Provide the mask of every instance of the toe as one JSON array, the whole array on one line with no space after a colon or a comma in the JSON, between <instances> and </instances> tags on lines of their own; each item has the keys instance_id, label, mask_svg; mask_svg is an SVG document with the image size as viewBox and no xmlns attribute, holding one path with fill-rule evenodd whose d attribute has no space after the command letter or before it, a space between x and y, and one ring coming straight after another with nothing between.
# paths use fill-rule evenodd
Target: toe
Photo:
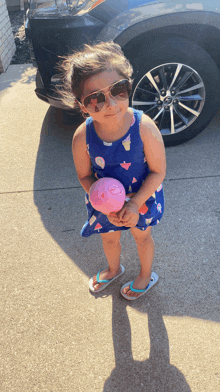
<instances>
[{"instance_id":1,"label":"toe","mask_svg":"<svg viewBox=\"0 0 220 392\"><path fill-rule=\"evenodd\" d=\"M129 292L130 296L134 297L138 297L139 295L139 294L130 290Z\"/></svg>"},{"instance_id":2,"label":"toe","mask_svg":"<svg viewBox=\"0 0 220 392\"><path fill-rule=\"evenodd\" d=\"M123 291L123 293L130 297L139 297L140 293L133 292L129 287L126 287Z\"/></svg>"},{"instance_id":3,"label":"toe","mask_svg":"<svg viewBox=\"0 0 220 392\"><path fill-rule=\"evenodd\" d=\"M135 296L135 293L130 290L130 286L128 286L124 288L122 292L128 296L130 297L131 296Z\"/></svg>"},{"instance_id":4,"label":"toe","mask_svg":"<svg viewBox=\"0 0 220 392\"><path fill-rule=\"evenodd\" d=\"M97 282L96 274L93 278L93 287L96 291L97 290L100 288L101 284Z\"/></svg>"},{"instance_id":5,"label":"toe","mask_svg":"<svg viewBox=\"0 0 220 392\"><path fill-rule=\"evenodd\" d=\"M134 296L134 293L130 290L129 286L126 293L129 297Z\"/></svg>"},{"instance_id":6,"label":"toe","mask_svg":"<svg viewBox=\"0 0 220 392\"><path fill-rule=\"evenodd\" d=\"M128 286L126 287L121 291L125 294L127 294L129 290L129 286Z\"/></svg>"}]
</instances>

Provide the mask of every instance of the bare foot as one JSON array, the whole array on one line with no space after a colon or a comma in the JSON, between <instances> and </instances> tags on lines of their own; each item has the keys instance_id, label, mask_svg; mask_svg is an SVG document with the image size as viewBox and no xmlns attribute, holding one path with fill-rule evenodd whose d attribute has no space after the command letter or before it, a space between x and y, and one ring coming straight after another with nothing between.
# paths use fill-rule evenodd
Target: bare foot
<instances>
[{"instance_id":1,"label":"bare foot","mask_svg":"<svg viewBox=\"0 0 220 392\"><path fill-rule=\"evenodd\" d=\"M151 276L144 279L139 276L138 276L136 280L134 281L133 288L138 289L145 290L149 283L151 279ZM130 286L127 286L121 291L125 294L130 297L139 297L141 293L137 293L131 290L130 291Z\"/></svg>"},{"instance_id":2,"label":"bare foot","mask_svg":"<svg viewBox=\"0 0 220 392\"><path fill-rule=\"evenodd\" d=\"M100 280L107 280L111 279L116 276L120 274L122 269L121 270L121 265L115 274L114 270L113 272L110 272L108 268L100 272L99 277ZM105 283L98 283L97 280L97 276L96 274L93 278L93 287L96 291L97 290Z\"/></svg>"}]
</instances>

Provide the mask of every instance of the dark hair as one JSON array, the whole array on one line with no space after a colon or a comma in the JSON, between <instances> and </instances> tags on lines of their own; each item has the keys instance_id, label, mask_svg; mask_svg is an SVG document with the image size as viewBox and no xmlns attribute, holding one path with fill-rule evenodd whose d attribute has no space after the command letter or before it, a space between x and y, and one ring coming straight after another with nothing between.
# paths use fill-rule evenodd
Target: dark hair
<instances>
[{"instance_id":1,"label":"dark hair","mask_svg":"<svg viewBox=\"0 0 220 392\"><path fill-rule=\"evenodd\" d=\"M102 42L92 45L84 44L84 50L75 52L73 54L63 58L63 61L59 64L58 69L61 74L62 86L59 86L59 94L65 106L73 108L79 107L77 101L80 101L85 80L92 76L109 69L115 69L124 79L130 79L133 72L133 68L125 56L120 46L111 41L109 42Z\"/></svg>"}]
</instances>

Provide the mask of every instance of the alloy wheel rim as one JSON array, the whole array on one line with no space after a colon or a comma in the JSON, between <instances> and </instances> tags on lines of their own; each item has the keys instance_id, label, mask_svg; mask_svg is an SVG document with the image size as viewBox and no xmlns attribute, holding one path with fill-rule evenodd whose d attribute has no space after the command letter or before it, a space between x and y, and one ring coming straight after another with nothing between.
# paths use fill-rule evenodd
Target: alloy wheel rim
<instances>
[{"instance_id":1,"label":"alloy wheel rim","mask_svg":"<svg viewBox=\"0 0 220 392\"><path fill-rule=\"evenodd\" d=\"M192 68L184 64L178 63L166 63L154 68L145 74L140 80L135 88L132 97L132 106L136 109L141 110L150 117L151 117L158 127L162 135L172 135L182 131L189 127L199 116L203 108L205 100L205 86L199 74Z\"/></svg>"}]
</instances>

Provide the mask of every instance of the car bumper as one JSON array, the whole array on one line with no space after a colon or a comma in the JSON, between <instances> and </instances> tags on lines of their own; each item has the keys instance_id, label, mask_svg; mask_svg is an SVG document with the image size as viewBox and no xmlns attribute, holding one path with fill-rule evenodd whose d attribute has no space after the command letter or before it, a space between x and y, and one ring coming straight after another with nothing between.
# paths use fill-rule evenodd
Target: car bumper
<instances>
[{"instance_id":1,"label":"car bumper","mask_svg":"<svg viewBox=\"0 0 220 392\"><path fill-rule=\"evenodd\" d=\"M54 84L52 78L58 73L57 66L63 56L67 56L75 50L82 48L84 44L94 42L99 33L103 29L104 23L87 14L80 16L74 16L70 18L50 19L36 19L27 17L25 28L26 36L30 42L32 49L33 56L32 57L34 64L38 68L42 82L42 86L36 85L36 93L39 98L55 106L60 107L61 104L53 91Z\"/></svg>"},{"instance_id":2,"label":"car bumper","mask_svg":"<svg viewBox=\"0 0 220 392\"><path fill-rule=\"evenodd\" d=\"M54 93L50 90L48 90L45 88L37 88L36 87L35 92L38 98L48 103L48 104L53 106L64 110L68 110L70 112L75 112L75 110L68 107L64 105L59 97Z\"/></svg>"}]
</instances>

